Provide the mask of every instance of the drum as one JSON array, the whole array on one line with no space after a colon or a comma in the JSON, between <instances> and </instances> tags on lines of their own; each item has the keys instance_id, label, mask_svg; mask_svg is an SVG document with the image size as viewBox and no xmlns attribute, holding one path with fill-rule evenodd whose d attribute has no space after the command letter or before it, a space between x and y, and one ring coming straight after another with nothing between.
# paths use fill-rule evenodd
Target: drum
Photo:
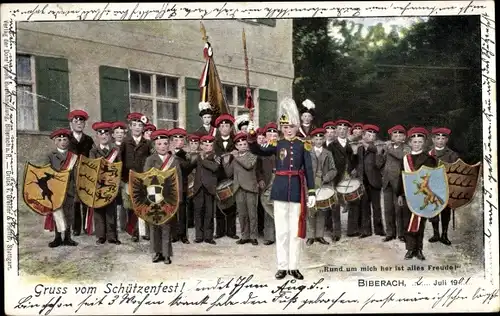
<instances>
[{"instance_id":1,"label":"drum","mask_svg":"<svg viewBox=\"0 0 500 316\"><path fill-rule=\"evenodd\" d=\"M340 201L344 203L350 202L361 199L361 198L364 193L364 187L360 180L356 179L345 179L339 183L336 187L336 191L339 193Z\"/></svg>"},{"instance_id":2,"label":"drum","mask_svg":"<svg viewBox=\"0 0 500 316\"><path fill-rule=\"evenodd\" d=\"M333 188L329 187L322 187L316 190L316 203L315 208L318 210L324 210L329 209L335 204L338 202L337 194L335 190Z\"/></svg>"},{"instance_id":3,"label":"drum","mask_svg":"<svg viewBox=\"0 0 500 316\"><path fill-rule=\"evenodd\" d=\"M217 186L216 191L217 197L219 201L224 201L232 197L233 197L232 187L233 181L234 180L226 180L222 182Z\"/></svg>"},{"instance_id":4,"label":"drum","mask_svg":"<svg viewBox=\"0 0 500 316\"><path fill-rule=\"evenodd\" d=\"M189 173L188 180L188 187L187 198L192 198L194 194L194 188L195 178L195 174L196 170L194 170L190 175Z\"/></svg>"}]
</instances>

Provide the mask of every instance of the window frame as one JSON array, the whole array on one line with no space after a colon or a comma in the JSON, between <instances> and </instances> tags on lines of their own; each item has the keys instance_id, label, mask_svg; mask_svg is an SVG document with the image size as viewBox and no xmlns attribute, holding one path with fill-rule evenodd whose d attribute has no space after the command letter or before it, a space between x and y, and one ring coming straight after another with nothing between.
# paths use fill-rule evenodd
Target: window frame
<instances>
[{"instance_id":1,"label":"window frame","mask_svg":"<svg viewBox=\"0 0 500 316\"><path fill-rule=\"evenodd\" d=\"M181 77L177 75L171 75L166 73L154 72L144 70L140 70L129 68L128 70L129 92L129 110L131 110L131 99L133 98L146 100L150 100L152 103L152 114L153 112L152 123L156 126L158 126L158 121L165 122L173 122L175 126L179 128L180 124L181 90ZM157 76L161 76L167 78L173 78L177 80L177 98L173 98L166 96L157 96ZM151 94L132 93L131 76L132 71L133 72L143 75L148 75L151 81ZM175 120L167 119L158 119L158 106L157 101L175 103L177 104L177 117ZM167 85L167 80L165 80L165 84Z\"/></svg>"},{"instance_id":2,"label":"window frame","mask_svg":"<svg viewBox=\"0 0 500 316\"><path fill-rule=\"evenodd\" d=\"M16 74L16 94L18 85L27 86L31 86L31 90L33 103L33 114L34 128L33 130L29 129L20 129L16 121L16 130L24 131L29 132L39 132L38 102L36 82L36 68L35 61L36 63L35 55L21 51L17 51L16 54L16 69L17 67L17 60L18 56L25 56L29 57L30 61L30 65L31 81L21 80L20 81ZM17 98L16 100L16 107L18 107ZM17 110L16 113L17 116Z\"/></svg>"},{"instance_id":3,"label":"window frame","mask_svg":"<svg viewBox=\"0 0 500 316\"><path fill-rule=\"evenodd\" d=\"M229 110L230 109L234 118L241 114L240 111L244 113L250 112L249 111L249 110L245 108L245 104L238 104L238 88L242 88L246 90L246 86L241 85L233 83L223 82L223 87L224 87L228 86L232 88L232 101L233 103L236 99L236 104L233 104L227 100L226 99ZM257 87L251 86L249 87L253 90L252 93L252 99L254 103L254 112L257 107L258 107L257 103L256 93L258 89ZM225 90L224 93L225 95Z\"/></svg>"}]
</instances>

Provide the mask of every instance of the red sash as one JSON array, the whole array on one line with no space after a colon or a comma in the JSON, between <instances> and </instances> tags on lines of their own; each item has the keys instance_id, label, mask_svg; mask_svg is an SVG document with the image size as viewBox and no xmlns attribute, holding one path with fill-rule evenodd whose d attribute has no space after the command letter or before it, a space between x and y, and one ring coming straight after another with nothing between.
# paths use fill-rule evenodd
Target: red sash
<instances>
[{"instance_id":1,"label":"red sash","mask_svg":"<svg viewBox=\"0 0 500 316\"><path fill-rule=\"evenodd\" d=\"M89 208L87 214L86 226L87 232L88 235L92 235L94 231L93 230L94 228L92 224L94 220L94 208ZM107 161L110 163L114 162L118 154L117 155L118 150L116 148L112 148L105 159Z\"/></svg>"},{"instance_id":2,"label":"red sash","mask_svg":"<svg viewBox=\"0 0 500 316\"><path fill-rule=\"evenodd\" d=\"M65 171L69 169L70 170L74 167L74 162L72 166L71 164L74 158L73 158L76 154L73 153L69 151L67 151L66 158L62 166L61 167L60 171ZM44 226L44 230L49 230L50 232L54 231L55 227L55 223L54 220L53 215L54 214L50 213L45 217Z\"/></svg>"},{"instance_id":3,"label":"red sash","mask_svg":"<svg viewBox=\"0 0 500 316\"><path fill-rule=\"evenodd\" d=\"M407 231L415 233L419 231L421 217L412 212L412 213ZM410 171L412 172L415 171L414 164L412 159L411 154L407 154L406 157Z\"/></svg>"},{"instance_id":4,"label":"red sash","mask_svg":"<svg viewBox=\"0 0 500 316\"><path fill-rule=\"evenodd\" d=\"M167 166L169 162L170 158L170 156L171 155L167 154L163 163L160 169L161 171L165 171L164 170Z\"/></svg>"},{"instance_id":5,"label":"red sash","mask_svg":"<svg viewBox=\"0 0 500 316\"><path fill-rule=\"evenodd\" d=\"M275 171L277 176L289 176L289 187L290 183L291 176L299 176L300 194L300 202L301 206L299 218L298 229L298 237L304 239L306 236L306 223L307 203L306 199L305 180L305 173L303 169L299 170Z\"/></svg>"}]
</instances>

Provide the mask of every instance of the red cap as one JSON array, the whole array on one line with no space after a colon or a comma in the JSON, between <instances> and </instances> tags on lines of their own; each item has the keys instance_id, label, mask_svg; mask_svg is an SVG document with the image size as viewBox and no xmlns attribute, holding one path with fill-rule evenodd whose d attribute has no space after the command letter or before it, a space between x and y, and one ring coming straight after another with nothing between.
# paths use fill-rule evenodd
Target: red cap
<instances>
[{"instance_id":1,"label":"red cap","mask_svg":"<svg viewBox=\"0 0 500 316\"><path fill-rule=\"evenodd\" d=\"M200 136L196 134L191 134L188 136L188 140L191 142L199 142L200 140Z\"/></svg>"},{"instance_id":2,"label":"red cap","mask_svg":"<svg viewBox=\"0 0 500 316\"><path fill-rule=\"evenodd\" d=\"M155 131L157 129L156 126L150 123L146 123L144 127L144 131Z\"/></svg>"},{"instance_id":3,"label":"red cap","mask_svg":"<svg viewBox=\"0 0 500 316\"><path fill-rule=\"evenodd\" d=\"M112 128L113 130L117 129L121 129L125 130L127 127L125 123L120 121L119 121L112 123Z\"/></svg>"},{"instance_id":4,"label":"red cap","mask_svg":"<svg viewBox=\"0 0 500 316\"><path fill-rule=\"evenodd\" d=\"M153 141L157 139L168 139L169 137L169 131L165 129L157 129L151 133L150 139Z\"/></svg>"},{"instance_id":5,"label":"red cap","mask_svg":"<svg viewBox=\"0 0 500 316\"><path fill-rule=\"evenodd\" d=\"M440 127L438 128L433 128L432 130L432 134L439 136L449 136L451 134L451 130L445 127Z\"/></svg>"},{"instance_id":6,"label":"red cap","mask_svg":"<svg viewBox=\"0 0 500 316\"><path fill-rule=\"evenodd\" d=\"M365 131L372 131L376 133L379 133L380 130L378 126L371 124L367 124L363 125L362 129Z\"/></svg>"},{"instance_id":7,"label":"red cap","mask_svg":"<svg viewBox=\"0 0 500 316\"><path fill-rule=\"evenodd\" d=\"M172 137L179 138L186 137L187 135L187 133L185 129L181 128L174 128L170 130L170 136Z\"/></svg>"},{"instance_id":8,"label":"red cap","mask_svg":"<svg viewBox=\"0 0 500 316\"><path fill-rule=\"evenodd\" d=\"M334 121L329 121L327 122L326 122L321 126L325 129L330 128L335 129L336 127L336 122Z\"/></svg>"},{"instance_id":9,"label":"red cap","mask_svg":"<svg viewBox=\"0 0 500 316\"><path fill-rule=\"evenodd\" d=\"M72 110L68 115L68 120L72 120L75 117L82 117L85 121L88 120L88 116L87 112L86 112L82 110Z\"/></svg>"},{"instance_id":10,"label":"red cap","mask_svg":"<svg viewBox=\"0 0 500 316\"><path fill-rule=\"evenodd\" d=\"M339 120L338 120L335 122L336 126L344 126L342 125L346 126L351 127L352 125L349 121L341 119Z\"/></svg>"},{"instance_id":11,"label":"red cap","mask_svg":"<svg viewBox=\"0 0 500 316\"><path fill-rule=\"evenodd\" d=\"M113 124L108 122L94 122L96 123L92 124L92 129L98 132L101 131L108 131L112 129Z\"/></svg>"},{"instance_id":12,"label":"red cap","mask_svg":"<svg viewBox=\"0 0 500 316\"><path fill-rule=\"evenodd\" d=\"M410 128L408 132L408 137L418 136L422 136L425 137L428 135L428 131L425 128L421 127L412 127L414 128Z\"/></svg>"},{"instance_id":13,"label":"red cap","mask_svg":"<svg viewBox=\"0 0 500 316\"><path fill-rule=\"evenodd\" d=\"M273 131L274 132L278 132L278 128L277 124L273 122L269 122L269 123L265 125L264 130L265 128L265 132Z\"/></svg>"},{"instance_id":14,"label":"red cap","mask_svg":"<svg viewBox=\"0 0 500 316\"><path fill-rule=\"evenodd\" d=\"M222 123L227 123L234 124L235 120L233 116L229 114L221 114L220 117L219 115L215 121L215 126L217 127Z\"/></svg>"},{"instance_id":15,"label":"red cap","mask_svg":"<svg viewBox=\"0 0 500 316\"><path fill-rule=\"evenodd\" d=\"M143 123L143 124L147 124L148 122L148 118L142 114L138 112L132 112L127 115L127 120L130 121L139 121Z\"/></svg>"},{"instance_id":16,"label":"red cap","mask_svg":"<svg viewBox=\"0 0 500 316\"><path fill-rule=\"evenodd\" d=\"M323 128L317 128L312 131L311 131L310 135L313 136L323 136L326 132L327 131Z\"/></svg>"},{"instance_id":17,"label":"red cap","mask_svg":"<svg viewBox=\"0 0 500 316\"><path fill-rule=\"evenodd\" d=\"M353 124L352 125L352 129L364 129L364 127L365 125L361 123L355 123Z\"/></svg>"},{"instance_id":18,"label":"red cap","mask_svg":"<svg viewBox=\"0 0 500 316\"><path fill-rule=\"evenodd\" d=\"M53 139L53 138L62 136L69 137L71 135L71 131L69 129L63 128L61 128L54 131L50 134L50 138Z\"/></svg>"},{"instance_id":19,"label":"red cap","mask_svg":"<svg viewBox=\"0 0 500 316\"><path fill-rule=\"evenodd\" d=\"M266 131L265 128L257 128L256 133L258 135L265 135Z\"/></svg>"},{"instance_id":20,"label":"red cap","mask_svg":"<svg viewBox=\"0 0 500 316\"><path fill-rule=\"evenodd\" d=\"M242 132L237 133L234 137L233 140L235 143L241 141L241 140L245 140L246 142L247 138L247 134Z\"/></svg>"},{"instance_id":21,"label":"red cap","mask_svg":"<svg viewBox=\"0 0 500 316\"><path fill-rule=\"evenodd\" d=\"M391 134L395 132L406 133L406 132L405 128L401 125L397 125L392 127L388 130L388 134Z\"/></svg>"},{"instance_id":22,"label":"red cap","mask_svg":"<svg viewBox=\"0 0 500 316\"><path fill-rule=\"evenodd\" d=\"M200 140L203 143L210 143L214 142L215 138L211 135L205 135L201 137Z\"/></svg>"}]
</instances>

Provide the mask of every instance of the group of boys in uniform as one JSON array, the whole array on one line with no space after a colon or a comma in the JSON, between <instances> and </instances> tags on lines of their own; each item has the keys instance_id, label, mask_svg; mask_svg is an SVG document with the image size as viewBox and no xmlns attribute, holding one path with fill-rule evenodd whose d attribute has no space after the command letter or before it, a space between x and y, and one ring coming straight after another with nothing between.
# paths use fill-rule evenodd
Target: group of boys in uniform
<instances>
[{"instance_id":1,"label":"group of boys in uniform","mask_svg":"<svg viewBox=\"0 0 500 316\"><path fill-rule=\"evenodd\" d=\"M120 245L119 232L128 231L134 243L139 241L141 219L134 213L128 190L129 170L141 173L153 169L176 168L181 182L179 207L174 218L160 226L143 223L143 239L150 240L154 262L171 263L172 243L178 241L189 245L188 228L195 226L195 243L216 244L216 240L223 237L234 239L239 246L248 243L258 246L258 237L263 232L265 245L276 244L278 271L275 278L282 279L288 274L298 279L304 279L298 268L301 240L305 238L308 246L317 243L326 245L330 244L325 238L328 231L333 243L341 239L341 208L348 213L347 236L365 238L373 234L384 236L383 241L388 242L397 238L406 243L407 252L405 258L425 259L422 250L425 220L413 214L405 205L401 172L418 170L422 165L436 167L439 161L454 162L459 156L445 145L452 131L446 128L432 129L434 147L426 152L424 146L429 134L425 128L417 127L407 130L399 124L389 129L390 141L382 142L377 139L380 132L378 125L353 123L343 119L326 122L320 127L314 125L314 103L307 99L298 107L292 99L286 98L280 104L281 111L278 122L268 122L263 128L256 128L250 118L243 119L223 113L213 120L210 104L201 102L199 115L204 124L194 133L189 135L183 128L157 129L140 112L127 115L128 125L122 122L96 122L91 127L96 132L95 139L83 132L89 114L81 110L71 111L68 117L71 129L59 129L50 134L56 148L47 155L46 160L56 170L76 169L76 159L80 155L92 158L102 157L110 162L123 162L121 192L112 203L100 209L94 209L96 244L110 243ZM87 208L79 201L75 186L76 171L72 171L63 211L66 224L63 239L61 228L55 228L55 238L48 247L77 246L71 237L71 229L76 237L83 231L89 233L89 222L85 228ZM308 216L306 211L316 207L316 189L326 186L335 188L341 181L350 178L358 178L366 189L360 199L347 203L339 203ZM429 241L451 245L447 234L451 211L449 208L431 220L435 232ZM218 185L230 179L233 199L222 201L217 198ZM262 193L271 189L270 198L274 204L274 217L263 211ZM382 222L381 195L384 203L385 226ZM236 222L238 216L240 226L241 238L237 235ZM439 221L443 229L439 233Z\"/></svg>"}]
</instances>

